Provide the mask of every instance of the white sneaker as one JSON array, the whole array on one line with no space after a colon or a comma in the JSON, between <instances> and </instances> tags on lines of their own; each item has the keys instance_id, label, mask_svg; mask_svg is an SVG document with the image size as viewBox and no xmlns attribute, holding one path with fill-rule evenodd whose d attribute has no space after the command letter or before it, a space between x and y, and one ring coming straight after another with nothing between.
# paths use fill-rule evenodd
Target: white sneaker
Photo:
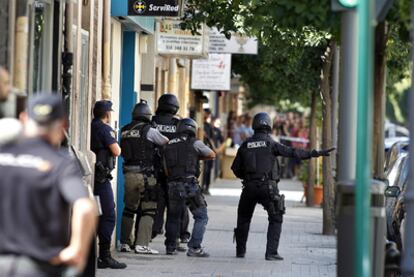
<instances>
[{"instance_id":1,"label":"white sneaker","mask_svg":"<svg viewBox=\"0 0 414 277\"><path fill-rule=\"evenodd\" d=\"M127 244L121 244L120 251L121 252L130 252L132 251L129 245Z\"/></svg>"},{"instance_id":2,"label":"white sneaker","mask_svg":"<svg viewBox=\"0 0 414 277\"><path fill-rule=\"evenodd\" d=\"M145 246L136 245L135 248L135 253L138 254L150 254L155 255L159 254L159 251L149 248L151 247Z\"/></svg>"}]
</instances>

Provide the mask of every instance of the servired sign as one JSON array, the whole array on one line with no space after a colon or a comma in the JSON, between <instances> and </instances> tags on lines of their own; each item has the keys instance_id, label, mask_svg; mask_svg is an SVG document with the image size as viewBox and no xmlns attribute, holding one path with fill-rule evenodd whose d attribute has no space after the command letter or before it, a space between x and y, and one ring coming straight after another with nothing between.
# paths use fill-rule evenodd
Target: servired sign
<instances>
[{"instance_id":1,"label":"servired sign","mask_svg":"<svg viewBox=\"0 0 414 277\"><path fill-rule=\"evenodd\" d=\"M128 0L128 15L133 16L148 16L169 17L179 17L181 13L181 0Z\"/></svg>"}]
</instances>

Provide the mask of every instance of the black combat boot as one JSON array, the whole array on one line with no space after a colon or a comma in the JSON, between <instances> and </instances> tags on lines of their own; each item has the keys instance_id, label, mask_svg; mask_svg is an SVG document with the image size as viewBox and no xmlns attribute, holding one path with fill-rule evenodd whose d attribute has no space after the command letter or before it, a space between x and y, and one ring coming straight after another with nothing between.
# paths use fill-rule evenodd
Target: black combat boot
<instances>
[{"instance_id":1,"label":"black combat boot","mask_svg":"<svg viewBox=\"0 0 414 277\"><path fill-rule=\"evenodd\" d=\"M99 256L97 264L97 267L100 269L110 268L113 269L123 269L127 267L126 263L121 263L114 259L111 255L110 249L110 245L104 244L105 245L100 245L99 250Z\"/></svg>"},{"instance_id":2,"label":"black combat boot","mask_svg":"<svg viewBox=\"0 0 414 277\"><path fill-rule=\"evenodd\" d=\"M245 257L246 249L246 245L247 237L243 239L243 237L240 231L236 228L234 228L234 234L233 241L236 241L236 257L239 258L243 258Z\"/></svg>"},{"instance_id":3,"label":"black combat boot","mask_svg":"<svg viewBox=\"0 0 414 277\"><path fill-rule=\"evenodd\" d=\"M273 254L267 255L266 253L265 259L269 261L280 261L285 259L278 254Z\"/></svg>"}]
</instances>

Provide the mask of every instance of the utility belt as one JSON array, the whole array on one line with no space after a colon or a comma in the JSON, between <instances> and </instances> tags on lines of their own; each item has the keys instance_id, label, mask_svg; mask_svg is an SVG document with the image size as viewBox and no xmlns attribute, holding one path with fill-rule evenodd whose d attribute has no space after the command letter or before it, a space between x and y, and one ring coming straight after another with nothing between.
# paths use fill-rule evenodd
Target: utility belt
<instances>
[{"instance_id":1,"label":"utility belt","mask_svg":"<svg viewBox=\"0 0 414 277\"><path fill-rule=\"evenodd\" d=\"M185 177L179 176L181 177L177 177L167 178L168 182L175 182L192 183L198 183L198 178L194 177L196 176L191 176Z\"/></svg>"},{"instance_id":2,"label":"utility belt","mask_svg":"<svg viewBox=\"0 0 414 277\"><path fill-rule=\"evenodd\" d=\"M244 179L244 181L251 182L276 182L276 184L281 180L279 179L270 179L268 176L264 175L260 176L256 175L249 175L247 174Z\"/></svg>"},{"instance_id":3,"label":"utility belt","mask_svg":"<svg viewBox=\"0 0 414 277\"><path fill-rule=\"evenodd\" d=\"M124 163L123 169L123 173L141 173L145 175L150 175L154 174L154 170L155 171L153 166L149 166L133 165L125 165Z\"/></svg>"}]
</instances>

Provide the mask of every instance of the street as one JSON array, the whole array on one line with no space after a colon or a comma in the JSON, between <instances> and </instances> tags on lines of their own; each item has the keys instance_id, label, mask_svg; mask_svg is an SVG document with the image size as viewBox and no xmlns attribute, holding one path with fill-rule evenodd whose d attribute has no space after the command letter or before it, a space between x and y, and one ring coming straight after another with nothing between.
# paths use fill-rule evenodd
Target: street
<instances>
[{"instance_id":1,"label":"street","mask_svg":"<svg viewBox=\"0 0 414 277\"><path fill-rule=\"evenodd\" d=\"M220 180L213 185L211 192L212 196L207 196L209 219L204 244L211 258L188 258L183 251L177 256L165 256L164 237L159 235L152 243L151 247L160 251L161 255L157 256L146 256L129 253L114 253L119 260L128 264L127 270L98 270L97 276L103 277L142 276L263 276L282 276L286 277L301 276L336 276L336 239L332 236L322 236L322 208L306 208L304 204L299 202L302 196L302 184L296 181L282 180L279 187L286 196L287 202L287 212L285 216L279 253L285 258L282 262L265 261L264 256L266 242L267 220L266 212L260 206L256 207L255 213L251 224L246 256L243 260L235 258L235 244L233 244L233 229L236 224L238 196L240 192L240 181Z\"/></svg>"}]
</instances>

